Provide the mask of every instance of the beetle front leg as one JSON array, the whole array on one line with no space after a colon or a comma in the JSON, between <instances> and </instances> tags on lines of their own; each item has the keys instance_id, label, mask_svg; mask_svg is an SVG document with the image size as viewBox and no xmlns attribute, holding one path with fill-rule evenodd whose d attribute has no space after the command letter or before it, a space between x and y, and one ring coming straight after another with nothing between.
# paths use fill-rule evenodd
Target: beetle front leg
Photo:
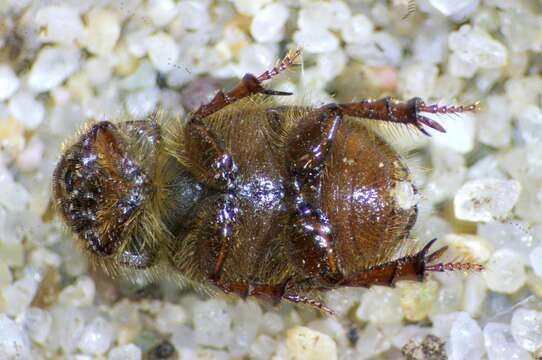
<instances>
[{"instance_id":1,"label":"beetle front leg","mask_svg":"<svg viewBox=\"0 0 542 360\"><path fill-rule=\"evenodd\" d=\"M297 59L301 54L301 50L299 49L287 54L276 66L271 69L266 71L257 77L251 74L245 74L241 80L233 89L226 93L219 91L209 103L201 105L192 116L189 122L196 122L212 114L237 101L249 96L257 94L270 95L291 95L291 93L266 89L262 86L262 83L271 79L287 69L294 64Z\"/></svg>"},{"instance_id":2,"label":"beetle front leg","mask_svg":"<svg viewBox=\"0 0 542 360\"><path fill-rule=\"evenodd\" d=\"M372 100L366 99L356 103L342 104L338 105L345 115L402 124L412 125L425 135L431 136L424 128L426 126L434 129L440 132L446 132L444 128L437 122L423 115L422 113L445 114L453 114L467 112L474 112L477 108L477 104L473 104L466 106L449 106L427 105L419 98L413 98L406 102L399 102L390 97L386 97L379 100Z\"/></svg>"},{"instance_id":3,"label":"beetle front leg","mask_svg":"<svg viewBox=\"0 0 542 360\"><path fill-rule=\"evenodd\" d=\"M228 152L223 143L208 127L204 119L237 101L255 94L272 95L291 95L291 93L266 89L262 86L263 82L269 80L285 70L292 65L300 54L299 50L289 54L275 67L256 77L251 74L245 74L239 83L231 90L225 93L220 90L209 103L201 105L189 119L184 134L184 147L191 150L183 153L184 160L190 167L195 177L200 181L212 187L223 189L232 189L235 185L235 176L237 169L234 160Z\"/></svg>"}]
</instances>

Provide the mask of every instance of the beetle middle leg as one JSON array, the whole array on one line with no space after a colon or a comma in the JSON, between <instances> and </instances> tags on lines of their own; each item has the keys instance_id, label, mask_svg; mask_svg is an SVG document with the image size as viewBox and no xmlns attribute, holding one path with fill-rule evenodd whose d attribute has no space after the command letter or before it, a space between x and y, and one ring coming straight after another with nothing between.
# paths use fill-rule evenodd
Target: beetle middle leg
<instances>
[{"instance_id":1,"label":"beetle middle leg","mask_svg":"<svg viewBox=\"0 0 542 360\"><path fill-rule=\"evenodd\" d=\"M288 237L288 247L290 259L304 277L314 279L315 285L320 286L332 286L342 278L341 264L337 255L334 235L332 227L326 214L318 207L319 185L322 172L331 147L343 118L341 110L334 104L330 104L306 114L304 118L300 120L295 128L289 132L286 141L287 154L285 159L287 170L294 180L289 189L295 201L295 208L290 220L292 232Z\"/></svg>"},{"instance_id":2,"label":"beetle middle leg","mask_svg":"<svg viewBox=\"0 0 542 360\"><path fill-rule=\"evenodd\" d=\"M258 284L246 282L229 282L220 280L215 284L226 293L233 293L245 299L250 296L269 301L278 302L281 300L286 300L296 304L304 304L310 306L330 315L334 315L334 312L324 304L317 300L303 295L298 294L294 291L290 291L290 285L295 285L295 283L290 283L288 280L282 283L276 284Z\"/></svg>"}]
</instances>

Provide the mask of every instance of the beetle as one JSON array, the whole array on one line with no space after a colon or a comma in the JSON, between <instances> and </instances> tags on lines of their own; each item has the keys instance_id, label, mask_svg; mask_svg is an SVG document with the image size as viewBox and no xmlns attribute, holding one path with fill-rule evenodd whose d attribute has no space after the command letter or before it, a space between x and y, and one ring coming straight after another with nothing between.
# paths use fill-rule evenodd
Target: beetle
<instances>
[{"instance_id":1,"label":"beetle","mask_svg":"<svg viewBox=\"0 0 542 360\"><path fill-rule=\"evenodd\" d=\"M231 91L219 93L188 116L187 121L157 113L146 119L117 122L104 121L88 124L75 141L65 148L53 175L53 191L57 209L85 253L108 269L119 267L144 269L167 268L196 284L214 286L227 293L310 305L329 313L333 311L313 296L314 292L343 287L393 286L399 280L423 280L429 271L480 270L481 265L465 263L436 263L447 247L430 252L434 239L416 252L408 237L417 217L417 205L401 205L394 194L397 187L406 185L417 191L410 180L408 169L394 150L358 119L412 126L427 135L426 126L444 133L443 127L423 113L458 113L476 110L476 105L462 106L426 105L419 97L401 103L389 97L346 104L331 103L320 107L278 105L273 98L292 94L265 88L262 84L284 71L301 55L298 50L289 54L275 67L258 76L247 73ZM397 251L406 249L406 256L396 257Z\"/></svg>"}]
</instances>

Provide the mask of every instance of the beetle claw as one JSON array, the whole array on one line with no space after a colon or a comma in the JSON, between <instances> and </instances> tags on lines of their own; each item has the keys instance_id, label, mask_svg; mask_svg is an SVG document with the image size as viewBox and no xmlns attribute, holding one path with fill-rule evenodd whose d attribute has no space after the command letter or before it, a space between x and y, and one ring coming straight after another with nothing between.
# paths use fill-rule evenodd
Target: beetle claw
<instances>
[{"instance_id":1,"label":"beetle claw","mask_svg":"<svg viewBox=\"0 0 542 360\"><path fill-rule=\"evenodd\" d=\"M442 133L446 133L446 131L444 127L437 122L431 119L424 116L419 115L417 118L418 122L431 128Z\"/></svg>"}]
</instances>

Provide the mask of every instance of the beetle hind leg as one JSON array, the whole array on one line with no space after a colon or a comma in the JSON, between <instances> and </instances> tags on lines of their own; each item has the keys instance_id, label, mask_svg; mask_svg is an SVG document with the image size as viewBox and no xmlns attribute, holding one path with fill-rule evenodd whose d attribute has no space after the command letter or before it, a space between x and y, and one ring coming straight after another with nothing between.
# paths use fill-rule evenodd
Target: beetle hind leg
<instances>
[{"instance_id":1,"label":"beetle hind leg","mask_svg":"<svg viewBox=\"0 0 542 360\"><path fill-rule=\"evenodd\" d=\"M380 285L393 287L397 281L403 280L424 281L428 272L463 271L482 271L484 266L465 262L441 263L434 264L433 262L441 257L448 250L447 246L440 248L432 253L428 252L437 239L433 239L426 244L419 252L414 255L404 257L382 264L376 265L364 271L352 274L346 277L338 283L338 286L359 287L369 287L373 285Z\"/></svg>"},{"instance_id":2,"label":"beetle hind leg","mask_svg":"<svg viewBox=\"0 0 542 360\"><path fill-rule=\"evenodd\" d=\"M409 125L413 126L425 135L430 136L425 127L431 128L440 132L446 132L446 130L437 122L422 114L424 113L437 114L458 114L466 112L474 112L479 108L477 103L466 106L448 106L428 105L421 99L416 97L404 102L397 101L390 97L386 97L378 100L372 100L366 99L359 102L346 104L339 104L338 106L346 115L380 121Z\"/></svg>"}]
</instances>

